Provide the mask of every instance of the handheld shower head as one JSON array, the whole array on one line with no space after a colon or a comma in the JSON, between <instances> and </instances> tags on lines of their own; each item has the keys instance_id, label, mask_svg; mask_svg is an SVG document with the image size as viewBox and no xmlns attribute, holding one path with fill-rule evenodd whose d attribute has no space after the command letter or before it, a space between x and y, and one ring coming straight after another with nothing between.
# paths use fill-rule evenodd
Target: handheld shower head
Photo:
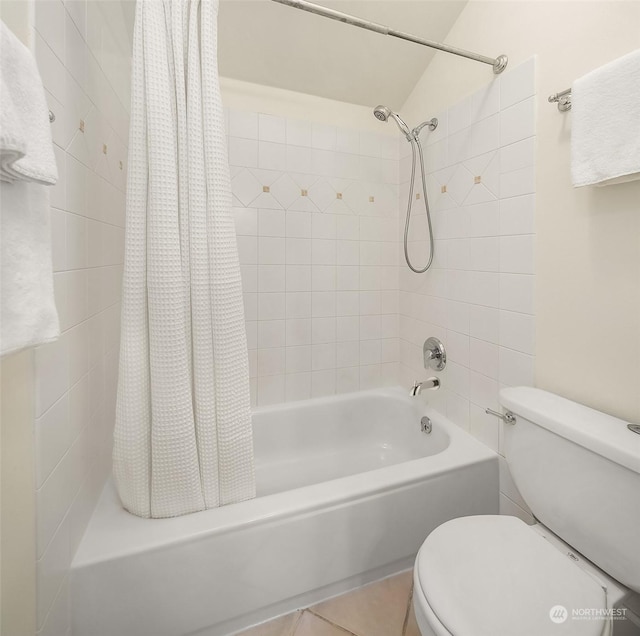
<instances>
[{"instance_id":1,"label":"handheld shower head","mask_svg":"<svg viewBox=\"0 0 640 636\"><path fill-rule=\"evenodd\" d=\"M374 108L373 112L375 117L379 120L384 122L388 121L389 114L391 113L390 109L383 105L379 105Z\"/></svg>"},{"instance_id":2,"label":"handheld shower head","mask_svg":"<svg viewBox=\"0 0 640 636\"><path fill-rule=\"evenodd\" d=\"M379 105L375 107L373 112L375 117L380 121L387 122L390 116L409 141L411 138L411 133L409 128L405 122L397 114L387 107L382 105Z\"/></svg>"}]
</instances>

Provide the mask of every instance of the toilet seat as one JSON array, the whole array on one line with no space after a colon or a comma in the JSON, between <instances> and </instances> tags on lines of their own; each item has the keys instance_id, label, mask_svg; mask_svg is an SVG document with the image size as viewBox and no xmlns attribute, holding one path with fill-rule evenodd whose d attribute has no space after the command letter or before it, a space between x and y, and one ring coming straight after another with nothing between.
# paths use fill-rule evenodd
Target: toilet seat
<instances>
[{"instance_id":1,"label":"toilet seat","mask_svg":"<svg viewBox=\"0 0 640 636\"><path fill-rule=\"evenodd\" d=\"M608 633L610 623L603 618L574 618L572 610L603 610L607 608L607 595L603 585L521 520L507 516L475 516L455 519L436 528L425 541L418 554L414 575L414 595L417 615L423 614L435 634L459 636L602 636ZM564 606L566 613L563 621L562 609L550 614L555 606Z\"/></svg>"}]
</instances>

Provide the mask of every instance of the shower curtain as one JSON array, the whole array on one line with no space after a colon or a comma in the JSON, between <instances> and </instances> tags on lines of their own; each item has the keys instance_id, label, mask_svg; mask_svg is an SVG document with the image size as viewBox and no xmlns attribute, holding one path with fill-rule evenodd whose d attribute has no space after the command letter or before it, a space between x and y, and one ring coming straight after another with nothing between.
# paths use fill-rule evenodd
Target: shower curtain
<instances>
[{"instance_id":1,"label":"shower curtain","mask_svg":"<svg viewBox=\"0 0 640 636\"><path fill-rule=\"evenodd\" d=\"M171 517L244 500L255 496L248 364L240 272L231 207L230 181L217 67L217 0L137 0L134 42L121 345L113 458L114 477L124 508L141 517Z\"/></svg>"}]
</instances>

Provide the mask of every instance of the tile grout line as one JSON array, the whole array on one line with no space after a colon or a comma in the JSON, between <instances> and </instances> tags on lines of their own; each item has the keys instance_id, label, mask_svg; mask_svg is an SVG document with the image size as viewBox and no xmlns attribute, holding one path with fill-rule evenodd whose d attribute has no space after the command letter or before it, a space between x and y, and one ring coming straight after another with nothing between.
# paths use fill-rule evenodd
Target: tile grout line
<instances>
[{"instance_id":1,"label":"tile grout line","mask_svg":"<svg viewBox=\"0 0 640 636\"><path fill-rule=\"evenodd\" d=\"M294 621L289 632L288 636L295 636L296 631L301 620L303 613L305 610L303 609L301 610L296 610L297 617Z\"/></svg>"},{"instance_id":2,"label":"tile grout line","mask_svg":"<svg viewBox=\"0 0 640 636\"><path fill-rule=\"evenodd\" d=\"M413 579L412 579L408 597L404 620L401 633L401 636L405 636L407 627L408 625L411 608L413 591Z\"/></svg>"},{"instance_id":3,"label":"tile grout line","mask_svg":"<svg viewBox=\"0 0 640 636\"><path fill-rule=\"evenodd\" d=\"M325 617L317 613L310 608L305 609L314 616L351 636L360 636L353 632ZM365 634L361 636L366 636Z\"/></svg>"}]
</instances>

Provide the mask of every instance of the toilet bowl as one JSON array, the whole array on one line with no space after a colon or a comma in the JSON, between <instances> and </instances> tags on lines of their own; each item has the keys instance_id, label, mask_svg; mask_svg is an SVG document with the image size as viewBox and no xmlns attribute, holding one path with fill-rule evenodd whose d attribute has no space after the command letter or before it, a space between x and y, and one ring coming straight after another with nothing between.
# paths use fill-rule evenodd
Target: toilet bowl
<instances>
[{"instance_id":1,"label":"toilet bowl","mask_svg":"<svg viewBox=\"0 0 640 636\"><path fill-rule=\"evenodd\" d=\"M624 620L624 611L616 608L632 591L640 593L640 551L636 544L640 517L640 437L627 429L627 423L543 391L522 387L502 390L501 403L516 417L513 425L504 424L505 456L520 492L541 522L531 527L516 517L495 515L464 517L443 523L427 537L418 554L414 569L414 609L421 636L611 636L616 620Z\"/></svg>"},{"instance_id":2,"label":"toilet bowl","mask_svg":"<svg viewBox=\"0 0 640 636\"><path fill-rule=\"evenodd\" d=\"M441 525L424 542L415 563L413 601L416 618L422 636L544 636L549 633L565 636L607 636L611 633L612 609L628 594L628 590L574 551L540 524L529 526L517 518L508 516L478 516L459 518Z\"/></svg>"}]
</instances>

